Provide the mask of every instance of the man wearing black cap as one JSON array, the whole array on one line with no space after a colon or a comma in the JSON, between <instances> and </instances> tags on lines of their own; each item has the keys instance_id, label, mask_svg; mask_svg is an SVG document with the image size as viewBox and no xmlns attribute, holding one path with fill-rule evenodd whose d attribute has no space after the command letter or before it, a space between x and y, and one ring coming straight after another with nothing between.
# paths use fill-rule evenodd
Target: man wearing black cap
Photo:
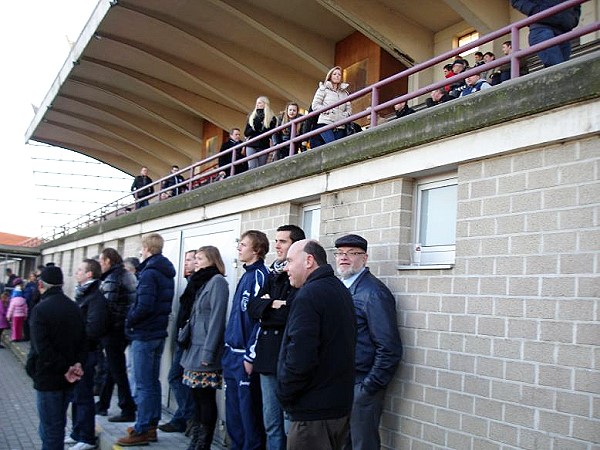
<instances>
[{"instance_id":1,"label":"man wearing black cap","mask_svg":"<svg viewBox=\"0 0 600 450\"><path fill-rule=\"evenodd\" d=\"M393 377L402 354L402 346L398 330L394 297L388 288L370 272L366 265L368 260L366 239L358 235L350 234L336 240L334 246L338 249L335 253L337 272L345 286L349 289L354 302L357 324L357 341L355 357L356 375L354 394L354 403L350 420L350 440L345 449L362 450L380 450L379 424L382 411L385 389Z\"/></svg>"},{"instance_id":2,"label":"man wearing black cap","mask_svg":"<svg viewBox=\"0 0 600 450\"><path fill-rule=\"evenodd\" d=\"M85 328L84 321L79 307L62 292L63 274L58 266L43 268L38 285L42 296L40 302L33 311L31 322L31 345L26 365L26 371L33 380L37 395L37 406L40 423L39 432L44 450L64 450L64 432L66 424L66 410L72 394L73 384L83 376L82 364L84 360Z\"/></svg>"}]
</instances>

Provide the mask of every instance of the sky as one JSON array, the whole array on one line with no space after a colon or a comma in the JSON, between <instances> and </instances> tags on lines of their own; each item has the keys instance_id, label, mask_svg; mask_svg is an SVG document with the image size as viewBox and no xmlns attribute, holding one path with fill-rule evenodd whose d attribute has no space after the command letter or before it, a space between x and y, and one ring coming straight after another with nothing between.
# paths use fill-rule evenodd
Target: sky
<instances>
[{"instance_id":1,"label":"sky","mask_svg":"<svg viewBox=\"0 0 600 450\"><path fill-rule=\"evenodd\" d=\"M25 144L25 134L34 116L33 105L40 105L67 57L70 50L70 42L76 42L99 0L18 0L6 8L0 19L0 41L2 45L3 66L0 72L3 104L3 112L0 124L2 147L0 152L1 194L3 209L0 231L8 233L34 237L87 213L119 197L123 191L128 192L132 179L121 172L76 153L34 142L29 145ZM106 177L111 181L100 184L109 188L97 189L99 176ZM61 162L51 161L60 158ZM62 188L50 187L58 185Z\"/></svg>"}]
</instances>

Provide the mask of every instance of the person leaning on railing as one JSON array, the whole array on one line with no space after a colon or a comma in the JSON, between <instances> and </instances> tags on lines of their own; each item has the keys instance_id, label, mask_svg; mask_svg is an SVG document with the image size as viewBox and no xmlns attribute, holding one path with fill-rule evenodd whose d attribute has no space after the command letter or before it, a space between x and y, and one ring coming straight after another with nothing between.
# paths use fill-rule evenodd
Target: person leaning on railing
<instances>
[{"instance_id":1,"label":"person leaning on railing","mask_svg":"<svg viewBox=\"0 0 600 450\"><path fill-rule=\"evenodd\" d=\"M530 25L530 30L528 39L530 47L553 38L570 31L578 25L581 14L581 6L577 5L545 18ZM571 46L569 41L565 41L560 44L546 49L539 52L538 55L546 68L560 63L569 60L571 52ZM563 2L563 0L511 0L511 6L524 14L528 16L538 13L557 5Z\"/></svg>"},{"instance_id":2,"label":"person leaning on railing","mask_svg":"<svg viewBox=\"0 0 600 450\"><path fill-rule=\"evenodd\" d=\"M277 119L277 126L283 125L302 116L299 112L299 107L297 103L293 102L288 102L283 110ZM291 126L273 134L273 144L276 145L290 140L291 134ZM289 156L289 147L285 147L278 149L275 153L275 159L279 160ZM303 132L301 129L304 122L301 124L296 124L296 130L295 135L297 136Z\"/></svg>"},{"instance_id":3,"label":"person leaning on railing","mask_svg":"<svg viewBox=\"0 0 600 450\"><path fill-rule=\"evenodd\" d=\"M352 114L352 110L350 102L331 108L327 107L349 96L348 90L349 84L342 81L342 69L338 65L329 70L324 81L320 83L315 93L312 103L312 111L323 110L323 112L318 116L317 127L323 127L342 120L348 117ZM325 144L346 136L345 126L343 125L334 129L323 131L319 136ZM318 146L321 142L317 139L311 138L311 148Z\"/></svg>"},{"instance_id":4,"label":"person leaning on railing","mask_svg":"<svg viewBox=\"0 0 600 450\"><path fill-rule=\"evenodd\" d=\"M265 96L257 97L255 109L250 114L245 128L244 135L250 139L268 132L276 127L277 120L271 108L269 99ZM246 147L246 154L249 156L267 149L270 147L270 137L264 137ZM253 169L266 164L268 155L267 154L248 160L249 169Z\"/></svg>"}]
</instances>

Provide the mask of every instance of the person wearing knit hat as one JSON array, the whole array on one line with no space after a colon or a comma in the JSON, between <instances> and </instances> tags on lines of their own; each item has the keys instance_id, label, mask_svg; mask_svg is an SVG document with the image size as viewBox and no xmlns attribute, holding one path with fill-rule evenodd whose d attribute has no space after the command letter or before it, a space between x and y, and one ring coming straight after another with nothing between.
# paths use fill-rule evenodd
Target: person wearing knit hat
<instances>
[{"instance_id":1,"label":"person wearing knit hat","mask_svg":"<svg viewBox=\"0 0 600 450\"><path fill-rule=\"evenodd\" d=\"M74 383L80 380L83 375L82 363L85 357L85 324L78 305L62 292L63 274L59 266L45 267L41 274L38 286L42 295L40 303L33 309L30 325L31 343L26 365L27 374L32 378L37 397L37 406L39 418L39 433L42 443L42 448L53 449L63 448L67 406L72 397Z\"/></svg>"},{"instance_id":2,"label":"person wearing knit hat","mask_svg":"<svg viewBox=\"0 0 600 450\"><path fill-rule=\"evenodd\" d=\"M402 355L402 346L399 334L394 296L386 285L373 275L366 266L368 259L367 249L368 243L366 239L356 234L350 234L338 238L335 242L336 251L335 256L337 272L345 286L349 289L354 303L357 327L357 334L355 358L356 375L353 407L350 419L350 440L352 450L380 449L379 426L386 387L391 382Z\"/></svg>"},{"instance_id":3,"label":"person wearing knit hat","mask_svg":"<svg viewBox=\"0 0 600 450\"><path fill-rule=\"evenodd\" d=\"M48 266L42 270L40 277L41 280L46 283L53 286L60 286L64 283L62 270L56 266Z\"/></svg>"}]
</instances>

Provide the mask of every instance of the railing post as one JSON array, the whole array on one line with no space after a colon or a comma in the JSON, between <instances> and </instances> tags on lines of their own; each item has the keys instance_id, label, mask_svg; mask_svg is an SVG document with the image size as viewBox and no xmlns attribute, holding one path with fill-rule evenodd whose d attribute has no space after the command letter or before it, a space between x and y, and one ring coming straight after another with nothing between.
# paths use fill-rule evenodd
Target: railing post
<instances>
[{"instance_id":1,"label":"railing post","mask_svg":"<svg viewBox=\"0 0 600 450\"><path fill-rule=\"evenodd\" d=\"M379 101L379 88L376 87L372 89L372 93L370 117L370 128L377 126L377 113L374 108L378 105Z\"/></svg>"},{"instance_id":2,"label":"railing post","mask_svg":"<svg viewBox=\"0 0 600 450\"><path fill-rule=\"evenodd\" d=\"M235 173L235 163L237 154L237 150L235 149L231 151L231 166L229 169L230 174L228 175L233 176Z\"/></svg>"},{"instance_id":3,"label":"railing post","mask_svg":"<svg viewBox=\"0 0 600 450\"><path fill-rule=\"evenodd\" d=\"M510 65L511 67L511 79L519 77L520 73L520 62L519 58L515 56L520 48L519 41L519 29L514 26L511 29L511 46L512 48Z\"/></svg>"},{"instance_id":4,"label":"railing post","mask_svg":"<svg viewBox=\"0 0 600 450\"><path fill-rule=\"evenodd\" d=\"M293 156L295 152L295 144L294 140L296 136L296 125L295 123L291 123L290 130L290 140L289 155L287 156Z\"/></svg>"}]
</instances>

